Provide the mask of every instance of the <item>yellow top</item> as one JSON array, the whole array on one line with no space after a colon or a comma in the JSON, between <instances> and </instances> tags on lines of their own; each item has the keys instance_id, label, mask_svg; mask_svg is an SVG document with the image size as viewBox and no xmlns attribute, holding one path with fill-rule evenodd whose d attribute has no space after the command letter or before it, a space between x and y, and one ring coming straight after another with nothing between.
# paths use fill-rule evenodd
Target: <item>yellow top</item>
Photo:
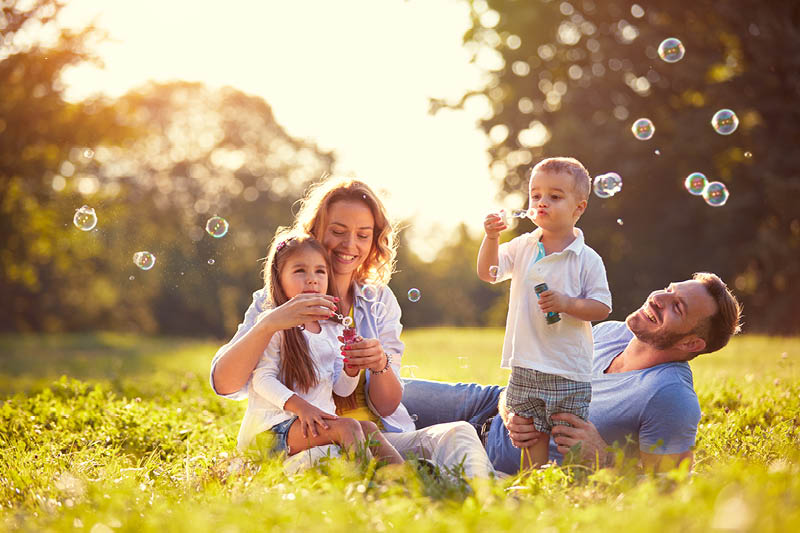
<instances>
[{"instance_id":1,"label":"yellow top","mask_svg":"<svg viewBox=\"0 0 800 533\"><path fill-rule=\"evenodd\" d=\"M358 383L353 394L356 405L354 409L344 410L337 408L336 415L363 421L372 421L382 431L385 429L380 418L368 406L366 395L366 370L360 373ZM349 316L354 319L353 307L351 306Z\"/></svg>"}]
</instances>

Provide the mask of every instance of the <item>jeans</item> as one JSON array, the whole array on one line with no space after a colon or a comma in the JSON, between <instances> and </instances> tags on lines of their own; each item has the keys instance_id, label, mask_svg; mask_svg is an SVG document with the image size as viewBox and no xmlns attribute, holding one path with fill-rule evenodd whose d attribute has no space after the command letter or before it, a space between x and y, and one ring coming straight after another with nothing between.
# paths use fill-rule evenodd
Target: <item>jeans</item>
<instances>
[{"instance_id":1,"label":"jeans","mask_svg":"<svg viewBox=\"0 0 800 533\"><path fill-rule=\"evenodd\" d=\"M405 385L402 402L412 416L418 429L441 423L460 421L466 421L480 431L481 426L491 418L491 426L486 436L485 449L495 469L508 474L514 474L519 470L521 450L512 445L497 409L500 394L504 387L496 385L480 385L472 383L450 383L416 379L404 379Z\"/></svg>"}]
</instances>

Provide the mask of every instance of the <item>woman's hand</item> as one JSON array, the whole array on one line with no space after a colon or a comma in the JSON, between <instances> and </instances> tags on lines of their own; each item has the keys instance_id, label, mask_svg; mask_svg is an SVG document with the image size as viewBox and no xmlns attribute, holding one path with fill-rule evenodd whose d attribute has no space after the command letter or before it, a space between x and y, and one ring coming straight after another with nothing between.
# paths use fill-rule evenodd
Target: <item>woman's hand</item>
<instances>
[{"instance_id":1,"label":"woman's hand","mask_svg":"<svg viewBox=\"0 0 800 533\"><path fill-rule=\"evenodd\" d=\"M351 344L344 344L342 348L342 355L344 356L346 368L353 370L359 371L363 369L370 369L377 373L387 367L387 357L379 340L371 338L367 339L357 336L356 341ZM339 337L339 340L344 343L343 337Z\"/></svg>"},{"instance_id":2,"label":"woman's hand","mask_svg":"<svg viewBox=\"0 0 800 533\"><path fill-rule=\"evenodd\" d=\"M309 322L331 318L337 309L336 304L338 298L324 294L301 293L279 306L263 314L258 320L268 319L276 330L288 329Z\"/></svg>"}]
</instances>

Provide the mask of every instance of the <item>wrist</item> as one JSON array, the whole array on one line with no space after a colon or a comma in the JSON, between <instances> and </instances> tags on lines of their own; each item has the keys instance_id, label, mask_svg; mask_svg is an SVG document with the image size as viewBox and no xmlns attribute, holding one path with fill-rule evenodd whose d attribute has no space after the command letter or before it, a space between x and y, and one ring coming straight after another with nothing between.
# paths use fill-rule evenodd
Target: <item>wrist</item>
<instances>
[{"instance_id":1,"label":"wrist","mask_svg":"<svg viewBox=\"0 0 800 533\"><path fill-rule=\"evenodd\" d=\"M387 372L390 368L392 359L391 355L384 352L383 354L385 359L385 363L377 365L380 367L378 369L370 368L370 370L373 375L378 374L383 374Z\"/></svg>"}]
</instances>

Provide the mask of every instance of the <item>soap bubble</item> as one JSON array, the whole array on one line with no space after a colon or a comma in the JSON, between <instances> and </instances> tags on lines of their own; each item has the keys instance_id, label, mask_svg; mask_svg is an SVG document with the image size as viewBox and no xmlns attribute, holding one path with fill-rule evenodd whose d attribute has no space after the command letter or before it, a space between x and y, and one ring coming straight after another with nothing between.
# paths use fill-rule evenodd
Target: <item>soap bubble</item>
<instances>
[{"instance_id":1,"label":"soap bubble","mask_svg":"<svg viewBox=\"0 0 800 533\"><path fill-rule=\"evenodd\" d=\"M658 156L662 155L661 154L660 150L659 149L655 149L657 150L654 150L654 154Z\"/></svg>"},{"instance_id":2,"label":"soap bubble","mask_svg":"<svg viewBox=\"0 0 800 533\"><path fill-rule=\"evenodd\" d=\"M608 198L615 195L617 193L622 190L622 179L617 173L611 172L612 173L603 174L595 177L593 184L593 189L596 195L600 198Z\"/></svg>"},{"instance_id":3,"label":"soap bubble","mask_svg":"<svg viewBox=\"0 0 800 533\"><path fill-rule=\"evenodd\" d=\"M85 205L76 210L73 220L74 225L83 231L89 231L95 228L97 221L97 217L94 209Z\"/></svg>"},{"instance_id":4,"label":"soap bubble","mask_svg":"<svg viewBox=\"0 0 800 533\"><path fill-rule=\"evenodd\" d=\"M376 320L380 320L384 318L387 312L386 306L381 302L374 302L371 307L371 311L374 316Z\"/></svg>"},{"instance_id":5,"label":"soap bubble","mask_svg":"<svg viewBox=\"0 0 800 533\"><path fill-rule=\"evenodd\" d=\"M729 197L729 193L725 185L720 182L710 182L702 193L704 199L708 205L715 207L723 206L727 201Z\"/></svg>"},{"instance_id":6,"label":"soap bubble","mask_svg":"<svg viewBox=\"0 0 800 533\"><path fill-rule=\"evenodd\" d=\"M679 61L684 57L685 49L681 41L676 38L667 38L661 42L658 48L658 56L664 61L668 63L674 63Z\"/></svg>"},{"instance_id":7,"label":"soap bubble","mask_svg":"<svg viewBox=\"0 0 800 533\"><path fill-rule=\"evenodd\" d=\"M349 316L347 316L342 319L342 324L344 327L349 328L353 325L353 319Z\"/></svg>"},{"instance_id":8,"label":"soap bubble","mask_svg":"<svg viewBox=\"0 0 800 533\"><path fill-rule=\"evenodd\" d=\"M369 302L373 302L377 300L378 294L378 290L377 286L368 284L363 286L362 293L365 300Z\"/></svg>"},{"instance_id":9,"label":"soap bubble","mask_svg":"<svg viewBox=\"0 0 800 533\"><path fill-rule=\"evenodd\" d=\"M622 218L618 218L616 221L618 225L622 226L623 224L624 226L624 222Z\"/></svg>"},{"instance_id":10,"label":"soap bubble","mask_svg":"<svg viewBox=\"0 0 800 533\"><path fill-rule=\"evenodd\" d=\"M643 141L651 139L653 136L655 131L655 127L652 121L647 118L638 118L633 124L631 130L636 138Z\"/></svg>"},{"instance_id":11,"label":"soap bubble","mask_svg":"<svg viewBox=\"0 0 800 533\"><path fill-rule=\"evenodd\" d=\"M417 414L410 414L410 417L413 422L416 422L419 418Z\"/></svg>"},{"instance_id":12,"label":"soap bubble","mask_svg":"<svg viewBox=\"0 0 800 533\"><path fill-rule=\"evenodd\" d=\"M747 151L745 151L743 155L744 155L745 158L752 158L753 154L751 152Z\"/></svg>"},{"instance_id":13,"label":"soap bubble","mask_svg":"<svg viewBox=\"0 0 800 533\"><path fill-rule=\"evenodd\" d=\"M738 128L739 120L736 114L731 109L721 109L715 113L711 120L711 125L718 134L723 135L730 135Z\"/></svg>"},{"instance_id":14,"label":"soap bubble","mask_svg":"<svg viewBox=\"0 0 800 533\"><path fill-rule=\"evenodd\" d=\"M214 265L215 264L215 260L212 258L208 260L208 264L210 265Z\"/></svg>"},{"instance_id":15,"label":"soap bubble","mask_svg":"<svg viewBox=\"0 0 800 533\"><path fill-rule=\"evenodd\" d=\"M413 302L417 302L421 299L421 294L420 290L416 288L413 288L408 291L408 297L409 301Z\"/></svg>"},{"instance_id":16,"label":"soap bubble","mask_svg":"<svg viewBox=\"0 0 800 533\"><path fill-rule=\"evenodd\" d=\"M466 357L458 356L460 357L457 357L458 364L461 369L465 369L469 368L468 358Z\"/></svg>"},{"instance_id":17,"label":"soap bubble","mask_svg":"<svg viewBox=\"0 0 800 533\"><path fill-rule=\"evenodd\" d=\"M523 219L529 217L529 211L535 214L535 210L521 209L514 209L509 212L502 210L498 213L502 220L505 225L509 225L509 218L514 219Z\"/></svg>"},{"instance_id":18,"label":"soap bubble","mask_svg":"<svg viewBox=\"0 0 800 533\"><path fill-rule=\"evenodd\" d=\"M693 172L685 180L684 185L687 191L691 194L697 196L702 195L708 183L706 176L699 172Z\"/></svg>"},{"instance_id":19,"label":"soap bubble","mask_svg":"<svg viewBox=\"0 0 800 533\"><path fill-rule=\"evenodd\" d=\"M227 233L229 229L229 225L227 221L223 218L218 216L214 216L209 218L206 224L205 228L207 233L211 236L215 238L220 238L224 237Z\"/></svg>"},{"instance_id":20,"label":"soap bubble","mask_svg":"<svg viewBox=\"0 0 800 533\"><path fill-rule=\"evenodd\" d=\"M91 159L94 157L95 153L91 148L86 148L83 153L83 156L87 159Z\"/></svg>"},{"instance_id":21,"label":"soap bubble","mask_svg":"<svg viewBox=\"0 0 800 533\"><path fill-rule=\"evenodd\" d=\"M415 378L415 371L419 369L417 365L402 365L400 371L401 377L411 378Z\"/></svg>"},{"instance_id":22,"label":"soap bubble","mask_svg":"<svg viewBox=\"0 0 800 533\"><path fill-rule=\"evenodd\" d=\"M129 281L131 281L135 280L135 278L132 274L130 277L129 275Z\"/></svg>"},{"instance_id":23,"label":"soap bubble","mask_svg":"<svg viewBox=\"0 0 800 533\"><path fill-rule=\"evenodd\" d=\"M136 266L142 270L146 271L151 269L155 264L156 260L156 256L148 251L138 251L133 256L133 261Z\"/></svg>"},{"instance_id":24,"label":"soap bubble","mask_svg":"<svg viewBox=\"0 0 800 533\"><path fill-rule=\"evenodd\" d=\"M489 267L489 275L495 280L498 276L499 271L499 267L495 265Z\"/></svg>"}]
</instances>

